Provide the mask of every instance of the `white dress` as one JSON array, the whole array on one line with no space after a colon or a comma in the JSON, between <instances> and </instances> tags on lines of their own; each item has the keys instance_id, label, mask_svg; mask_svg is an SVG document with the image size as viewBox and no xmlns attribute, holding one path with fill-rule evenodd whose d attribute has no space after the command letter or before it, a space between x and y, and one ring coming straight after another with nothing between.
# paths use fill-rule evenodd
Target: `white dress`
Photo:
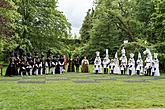
<instances>
[{"instance_id":1,"label":"white dress","mask_svg":"<svg viewBox=\"0 0 165 110\"><path fill-rule=\"evenodd\" d=\"M94 64L94 72L98 71L98 73L102 73L102 70L101 59L95 59Z\"/></svg>"},{"instance_id":2,"label":"white dress","mask_svg":"<svg viewBox=\"0 0 165 110\"><path fill-rule=\"evenodd\" d=\"M114 74L121 74L121 69L120 71L119 63L118 59L115 59L114 61L115 65L114 70Z\"/></svg>"},{"instance_id":3,"label":"white dress","mask_svg":"<svg viewBox=\"0 0 165 110\"><path fill-rule=\"evenodd\" d=\"M159 67L159 62L157 58L156 60L154 60L156 70L155 71L155 75L153 76L160 76Z\"/></svg>"}]
</instances>

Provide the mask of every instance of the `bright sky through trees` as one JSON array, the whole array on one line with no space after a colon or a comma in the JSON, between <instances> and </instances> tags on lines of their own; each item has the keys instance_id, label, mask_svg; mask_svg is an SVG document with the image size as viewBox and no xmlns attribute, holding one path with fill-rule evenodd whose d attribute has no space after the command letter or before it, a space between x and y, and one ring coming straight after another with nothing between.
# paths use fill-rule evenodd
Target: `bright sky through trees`
<instances>
[{"instance_id":1,"label":"bright sky through trees","mask_svg":"<svg viewBox=\"0 0 165 110\"><path fill-rule=\"evenodd\" d=\"M60 10L63 11L69 21L72 25L72 34L79 34L79 29L80 29L85 16L86 16L86 11L87 13L88 9L92 7L93 1L94 0L61 0L57 1L60 3L58 5Z\"/></svg>"}]
</instances>

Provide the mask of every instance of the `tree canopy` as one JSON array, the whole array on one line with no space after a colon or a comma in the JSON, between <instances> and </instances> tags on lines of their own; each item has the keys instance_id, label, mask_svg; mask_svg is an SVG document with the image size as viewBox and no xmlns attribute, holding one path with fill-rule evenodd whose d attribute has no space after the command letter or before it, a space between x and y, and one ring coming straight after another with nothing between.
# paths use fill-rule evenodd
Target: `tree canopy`
<instances>
[{"instance_id":1,"label":"tree canopy","mask_svg":"<svg viewBox=\"0 0 165 110\"><path fill-rule=\"evenodd\" d=\"M95 51L99 51L104 54L100 55L104 57L105 49L109 49L110 51L110 57L113 58L116 51L119 51L122 45L124 40L128 40L131 43L133 43L131 48L140 52L142 52L142 48L141 50L140 47L148 47L155 51L152 52L158 52L160 56L161 62L161 66L164 61L163 59L165 55L165 54L162 50L164 50L165 48L161 46L161 49L159 44L162 43L164 44L165 32L165 26L164 22L165 12L165 0L95 0L95 7L93 11L92 16L89 16L89 12L88 12L81 29L80 34L81 34L81 38L86 38L90 40L85 44L84 48L81 49L82 53L85 53L93 60L95 56ZM142 46L135 45L134 41L135 42ZM86 34L83 33L88 33Z\"/></svg>"},{"instance_id":2,"label":"tree canopy","mask_svg":"<svg viewBox=\"0 0 165 110\"><path fill-rule=\"evenodd\" d=\"M63 42L62 42L58 39L67 38L70 36L71 25L67 20L63 13L57 9L57 0L1 0L0 3L0 7L1 15L0 13L1 30L0 32L1 40L5 46L0 46L2 49L4 54L8 55L8 53L14 51L12 50L18 46L19 46L28 52L32 51L34 48L38 48L39 51L44 50L52 49L53 52L58 52L65 51L65 48Z\"/></svg>"}]
</instances>

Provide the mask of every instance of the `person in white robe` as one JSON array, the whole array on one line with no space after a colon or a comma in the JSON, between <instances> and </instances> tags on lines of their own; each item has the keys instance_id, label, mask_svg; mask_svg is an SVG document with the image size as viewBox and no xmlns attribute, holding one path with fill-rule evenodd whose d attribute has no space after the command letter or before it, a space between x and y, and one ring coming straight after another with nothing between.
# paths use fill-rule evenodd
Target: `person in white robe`
<instances>
[{"instance_id":1,"label":"person in white robe","mask_svg":"<svg viewBox=\"0 0 165 110\"><path fill-rule=\"evenodd\" d=\"M136 62L137 66L136 67L136 71L137 75L139 75L143 74L143 61L141 55L141 53L139 52L137 61Z\"/></svg>"},{"instance_id":2,"label":"person in white robe","mask_svg":"<svg viewBox=\"0 0 165 110\"><path fill-rule=\"evenodd\" d=\"M104 74L108 74L108 70L110 62L108 51L108 49L106 49L106 54L105 58L104 58L102 63L103 65L104 70Z\"/></svg>"},{"instance_id":3,"label":"person in white robe","mask_svg":"<svg viewBox=\"0 0 165 110\"><path fill-rule=\"evenodd\" d=\"M55 74L56 74L56 67L57 63L56 58L54 55L52 62L52 73Z\"/></svg>"},{"instance_id":4,"label":"person in white robe","mask_svg":"<svg viewBox=\"0 0 165 110\"><path fill-rule=\"evenodd\" d=\"M49 66L47 60L45 63L45 74L49 74Z\"/></svg>"},{"instance_id":5,"label":"person in white robe","mask_svg":"<svg viewBox=\"0 0 165 110\"><path fill-rule=\"evenodd\" d=\"M97 73L102 73L102 67L101 63L100 52L97 51L96 53L96 57L94 63L94 72Z\"/></svg>"},{"instance_id":6,"label":"person in white robe","mask_svg":"<svg viewBox=\"0 0 165 110\"><path fill-rule=\"evenodd\" d=\"M115 65L114 70L114 74L121 74L121 70L120 70L118 57L117 52L116 52L114 60Z\"/></svg>"},{"instance_id":7,"label":"person in white robe","mask_svg":"<svg viewBox=\"0 0 165 110\"><path fill-rule=\"evenodd\" d=\"M134 54L132 53L131 52L130 57L128 64L128 74L130 75L134 75L135 73L135 65Z\"/></svg>"},{"instance_id":8,"label":"person in white robe","mask_svg":"<svg viewBox=\"0 0 165 110\"><path fill-rule=\"evenodd\" d=\"M110 74L113 74L114 72L115 64L113 59L112 59L109 66L110 66Z\"/></svg>"},{"instance_id":9,"label":"person in white robe","mask_svg":"<svg viewBox=\"0 0 165 110\"><path fill-rule=\"evenodd\" d=\"M154 76L160 76L159 67L159 66L158 53L154 53L154 59L153 60L155 68L155 72Z\"/></svg>"},{"instance_id":10,"label":"person in white robe","mask_svg":"<svg viewBox=\"0 0 165 110\"><path fill-rule=\"evenodd\" d=\"M150 76L152 73L151 68L152 70L151 64L152 66L152 55L150 51L150 49L146 48L147 49L143 52L146 56L146 61L145 59L146 66L145 64L144 71L145 75Z\"/></svg>"},{"instance_id":11,"label":"person in white robe","mask_svg":"<svg viewBox=\"0 0 165 110\"><path fill-rule=\"evenodd\" d=\"M127 58L125 54L126 54L124 47L123 47L121 51L122 55L120 58L121 63L120 64L121 74L125 74L125 72L127 68Z\"/></svg>"}]
</instances>

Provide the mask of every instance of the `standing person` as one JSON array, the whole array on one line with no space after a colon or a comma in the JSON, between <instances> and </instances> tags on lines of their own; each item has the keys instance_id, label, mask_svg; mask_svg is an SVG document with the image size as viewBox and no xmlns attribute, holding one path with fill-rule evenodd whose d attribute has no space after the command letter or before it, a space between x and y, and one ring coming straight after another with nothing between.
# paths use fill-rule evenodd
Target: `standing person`
<instances>
[{"instance_id":1,"label":"standing person","mask_svg":"<svg viewBox=\"0 0 165 110\"><path fill-rule=\"evenodd\" d=\"M68 59L66 55L64 55L64 69L66 72L66 66L68 62Z\"/></svg>"},{"instance_id":2,"label":"standing person","mask_svg":"<svg viewBox=\"0 0 165 110\"><path fill-rule=\"evenodd\" d=\"M50 60L47 56L45 63L45 74L49 74L50 73L49 69L50 71L49 67L50 69Z\"/></svg>"},{"instance_id":3,"label":"standing person","mask_svg":"<svg viewBox=\"0 0 165 110\"><path fill-rule=\"evenodd\" d=\"M98 50L96 53L96 57L94 63L94 72L97 73L102 73L102 63L101 65L102 61L101 63L100 52Z\"/></svg>"},{"instance_id":4,"label":"standing person","mask_svg":"<svg viewBox=\"0 0 165 110\"><path fill-rule=\"evenodd\" d=\"M131 52L128 64L128 74L130 75L134 75L135 73L135 65L134 54L132 53Z\"/></svg>"},{"instance_id":5,"label":"standing person","mask_svg":"<svg viewBox=\"0 0 165 110\"><path fill-rule=\"evenodd\" d=\"M42 55L41 58L39 60L39 74L42 75L44 74L43 70L44 72L44 57Z\"/></svg>"},{"instance_id":6,"label":"standing person","mask_svg":"<svg viewBox=\"0 0 165 110\"><path fill-rule=\"evenodd\" d=\"M106 54L105 58L104 58L102 63L103 63L104 70L104 74L108 74L108 69L110 62L108 51L108 49L106 49Z\"/></svg>"},{"instance_id":7,"label":"standing person","mask_svg":"<svg viewBox=\"0 0 165 110\"><path fill-rule=\"evenodd\" d=\"M16 55L14 63L15 63L16 71L15 75L18 75L18 71L20 64L20 60L18 56L19 55Z\"/></svg>"},{"instance_id":8,"label":"standing person","mask_svg":"<svg viewBox=\"0 0 165 110\"><path fill-rule=\"evenodd\" d=\"M152 66L151 68L152 62L152 55L150 51L150 49L146 48L146 50L142 53L146 55L146 57L145 64L146 62L144 69L145 75L150 76L152 73L151 74L152 70L151 72Z\"/></svg>"},{"instance_id":9,"label":"standing person","mask_svg":"<svg viewBox=\"0 0 165 110\"><path fill-rule=\"evenodd\" d=\"M26 63L26 75L29 76L30 75L30 71L31 67L28 61Z\"/></svg>"},{"instance_id":10,"label":"standing person","mask_svg":"<svg viewBox=\"0 0 165 110\"><path fill-rule=\"evenodd\" d=\"M16 65L14 61L15 61L14 55L12 55L10 59L10 63L6 71L5 77L6 76L14 76L17 70L16 69Z\"/></svg>"},{"instance_id":11,"label":"standing person","mask_svg":"<svg viewBox=\"0 0 165 110\"><path fill-rule=\"evenodd\" d=\"M74 63L73 59L71 59L73 58L69 59L68 64L68 71L66 72L75 72Z\"/></svg>"},{"instance_id":12,"label":"standing person","mask_svg":"<svg viewBox=\"0 0 165 110\"><path fill-rule=\"evenodd\" d=\"M125 54L126 54L124 47L123 47L121 51L122 56L120 58L120 62L121 60L120 66L121 74L125 74L127 67L127 58Z\"/></svg>"},{"instance_id":13,"label":"standing person","mask_svg":"<svg viewBox=\"0 0 165 110\"><path fill-rule=\"evenodd\" d=\"M42 75L44 74L44 54L42 49L41 54L39 61L39 74Z\"/></svg>"},{"instance_id":14,"label":"standing person","mask_svg":"<svg viewBox=\"0 0 165 110\"><path fill-rule=\"evenodd\" d=\"M141 53L139 52L137 61L136 62L137 66L136 67L136 71L137 75L139 75L143 73L143 59L142 61Z\"/></svg>"},{"instance_id":15,"label":"standing person","mask_svg":"<svg viewBox=\"0 0 165 110\"><path fill-rule=\"evenodd\" d=\"M115 64L113 58L110 63L110 74L114 74L114 72Z\"/></svg>"},{"instance_id":16,"label":"standing person","mask_svg":"<svg viewBox=\"0 0 165 110\"><path fill-rule=\"evenodd\" d=\"M158 53L154 53L154 59L153 60L155 68L155 72L154 76L160 76L159 67L159 66Z\"/></svg>"},{"instance_id":17,"label":"standing person","mask_svg":"<svg viewBox=\"0 0 165 110\"><path fill-rule=\"evenodd\" d=\"M30 75L33 75L33 71L34 63L32 59L32 57L29 62L30 66Z\"/></svg>"},{"instance_id":18,"label":"standing person","mask_svg":"<svg viewBox=\"0 0 165 110\"><path fill-rule=\"evenodd\" d=\"M20 69L19 73L23 78L23 74L24 76L26 73L26 66L25 61L26 60L22 59L20 65Z\"/></svg>"},{"instance_id":19,"label":"standing person","mask_svg":"<svg viewBox=\"0 0 165 110\"><path fill-rule=\"evenodd\" d=\"M62 55L59 60L60 73L61 74L62 74L64 70L63 71L64 65L64 59Z\"/></svg>"},{"instance_id":20,"label":"standing person","mask_svg":"<svg viewBox=\"0 0 165 110\"><path fill-rule=\"evenodd\" d=\"M89 62L86 57L85 55L84 60L83 58L81 65L82 63L82 72L84 73L88 73L89 72L89 68L88 65L89 67Z\"/></svg>"},{"instance_id":21,"label":"standing person","mask_svg":"<svg viewBox=\"0 0 165 110\"><path fill-rule=\"evenodd\" d=\"M55 69L56 73L58 73L59 75L60 71L60 67L59 63L60 59L60 55L58 55L56 59L57 64L56 65L56 71Z\"/></svg>"},{"instance_id":22,"label":"standing person","mask_svg":"<svg viewBox=\"0 0 165 110\"><path fill-rule=\"evenodd\" d=\"M125 73L124 65L122 64L120 65L121 75L124 75Z\"/></svg>"},{"instance_id":23,"label":"standing person","mask_svg":"<svg viewBox=\"0 0 165 110\"><path fill-rule=\"evenodd\" d=\"M57 63L56 58L57 57L53 56L52 65L53 70L52 68L53 75L54 74L56 74L56 67Z\"/></svg>"},{"instance_id":24,"label":"standing person","mask_svg":"<svg viewBox=\"0 0 165 110\"><path fill-rule=\"evenodd\" d=\"M79 69L81 62L79 56L77 56L74 61L75 63L76 68L76 72L79 73Z\"/></svg>"},{"instance_id":25,"label":"standing person","mask_svg":"<svg viewBox=\"0 0 165 110\"><path fill-rule=\"evenodd\" d=\"M115 65L114 70L114 74L121 74L121 70L120 70L118 57L117 52L116 52L114 60Z\"/></svg>"},{"instance_id":26,"label":"standing person","mask_svg":"<svg viewBox=\"0 0 165 110\"><path fill-rule=\"evenodd\" d=\"M152 74L150 75L155 76L155 70L156 70L155 66L155 62L153 60L151 66L152 69L151 70Z\"/></svg>"},{"instance_id":27,"label":"standing person","mask_svg":"<svg viewBox=\"0 0 165 110\"><path fill-rule=\"evenodd\" d=\"M35 59L34 57L34 64L33 73L34 75L38 75L39 64L38 66L39 62L38 64L38 57L37 55Z\"/></svg>"}]
</instances>

